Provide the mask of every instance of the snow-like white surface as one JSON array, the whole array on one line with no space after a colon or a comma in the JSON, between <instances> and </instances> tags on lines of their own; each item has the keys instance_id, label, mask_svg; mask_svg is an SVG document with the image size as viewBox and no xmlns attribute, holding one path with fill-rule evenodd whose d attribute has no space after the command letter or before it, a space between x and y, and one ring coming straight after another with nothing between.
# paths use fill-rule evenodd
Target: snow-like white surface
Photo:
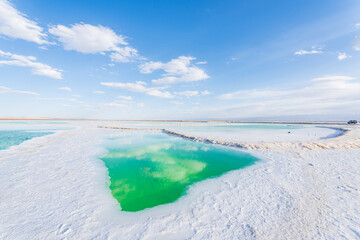
<instances>
[{"instance_id":1,"label":"snow-like white surface","mask_svg":"<svg viewBox=\"0 0 360 240\"><path fill-rule=\"evenodd\" d=\"M328 136L321 137L315 140L280 141L241 141L241 139L235 137L230 140L225 140L227 135L221 136L220 134L219 138L213 137L201 136L196 132L185 133L183 132L165 129L161 132L171 135L194 141L201 142L210 143L225 146L240 148L244 150L258 150L262 149L273 150L304 150L327 149L356 149L360 148L360 129L359 125L349 126L341 125L341 127L337 126L331 126L331 128L335 130L335 133ZM259 132L260 136L263 133ZM299 136L301 140L303 137ZM261 136L257 137L261 139Z\"/></svg>"},{"instance_id":2,"label":"snow-like white surface","mask_svg":"<svg viewBox=\"0 0 360 240\"><path fill-rule=\"evenodd\" d=\"M360 163L360 149L334 150L259 150L247 151L263 159L254 165L247 168L230 172L218 178L207 180L191 186L187 195L176 202L135 213L121 212L118 203L111 195L108 185L107 169L97 157L104 153L100 143L107 136L131 133L113 129L100 129L89 125L77 129L59 132L55 134L33 139L0 153L0 239L188 239L360 239Z\"/></svg>"},{"instance_id":3,"label":"snow-like white surface","mask_svg":"<svg viewBox=\"0 0 360 240\"><path fill-rule=\"evenodd\" d=\"M200 137L212 138L224 141L241 141L245 142L274 141L299 141L316 140L330 136L335 135L338 131L330 128L308 127L304 128L296 129L275 129L271 130L267 129L234 129L231 131L212 131L210 130L205 132L203 131L185 130L187 129L181 130L181 132L192 135Z\"/></svg>"}]
</instances>

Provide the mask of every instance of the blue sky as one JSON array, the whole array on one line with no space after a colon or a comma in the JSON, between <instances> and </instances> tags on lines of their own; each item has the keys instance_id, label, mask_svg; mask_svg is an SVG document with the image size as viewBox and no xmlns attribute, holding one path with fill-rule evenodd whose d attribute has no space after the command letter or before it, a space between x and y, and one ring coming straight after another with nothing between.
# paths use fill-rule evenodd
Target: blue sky
<instances>
[{"instance_id":1,"label":"blue sky","mask_svg":"<svg viewBox=\"0 0 360 240\"><path fill-rule=\"evenodd\" d=\"M312 120L360 118L360 2L356 0L248 1L94 1L0 0L0 117L36 117L126 119L266 119Z\"/></svg>"}]
</instances>

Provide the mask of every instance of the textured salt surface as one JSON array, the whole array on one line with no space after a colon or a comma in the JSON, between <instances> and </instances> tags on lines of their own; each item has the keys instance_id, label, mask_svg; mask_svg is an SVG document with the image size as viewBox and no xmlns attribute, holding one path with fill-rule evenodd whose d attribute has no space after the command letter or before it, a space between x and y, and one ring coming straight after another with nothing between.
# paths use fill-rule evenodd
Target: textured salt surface
<instances>
[{"instance_id":1,"label":"textured salt surface","mask_svg":"<svg viewBox=\"0 0 360 240\"><path fill-rule=\"evenodd\" d=\"M99 147L104 137L130 134L123 131L90 127L84 127L79 129L57 133L25 142L8 150L1 151L0 162L0 239L184 239L188 238L197 239L360 239L360 183L359 170L360 149L322 150L305 151L300 149L258 150L248 151L264 160L248 168L226 174L219 178L207 180L194 185L190 189L188 195L176 202L136 213L122 213L109 192L106 168L97 157L104 153ZM355 130L341 137L324 141L331 141L339 148L343 145L342 140L350 141L358 136Z\"/></svg>"},{"instance_id":2,"label":"textured salt surface","mask_svg":"<svg viewBox=\"0 0 360 240\"><path fill-rule=\"evenodd\" d=\"M202 131L198 129L185 128L181 129L174 129L169 126L166 129L177 131L187 134L193 135L198 137L202 137L222 140L225 141L240 141L250 143L248 142L271 141L271 142L278 141L298 141L317 140L322 137L332 136L330 135L336 134L337 131L329 128L301 127L296 128L292 125L287 128L284 125L282 128L266 129L261 129L261 125L259 128L254 127L253 129L243 128L245 129L229 126L221 128L210 128L206 131Z\"/></svg>"},{"instance_id":3,"label":"textured salt surface","mask_svg":"<svg viewBox=\"0 0 360 240\"><path fill-rule=\"evenodd\" d=\"M164 133L195 141L216 144L226 146L235 147L243 149L274 149L293 150L297 149L301 150L328 149L347 149L360 148L360 127L356 126L348 126L350 127L343 126L340 128L337 126L333 126L332 129L336 129L337 132L330 135L322 136L320 135L318 140L311 140L289 141L274 141L268 142L264 141L250 142L246 142L236 139L230 140L226 140L226 135L219 138L211 137L206 137L200 136L196 133L187 133L165 129L161 131L165 132ZM262 138L262 136L257 136L258 139ZM208 134L211 136L211 133Z\"/></svg>"},{"instance_id":4,"label":"textured salt surface","mask_svg":"<svg viewBox=\"0 0 360 240\"><path fill-rule=\"evenodd\" d=\"M177 123L151 124L143 124L139 123L135 124L117 124L110 122L98 125L101 126L116 127L124 129L164 129L175 132L180 132L184 134L197 136L198 137L217 139L225 141L241 141L249 143L249 142L270 141L293 141L316 140L333 136L339 133L334 129L326 128L322 127L320 128L315 125L309 124L305 125L297 124L240 124L220 123L214 124L196 123L198 124L191 123L175 124Z\"/></svg>"}]
</instances>

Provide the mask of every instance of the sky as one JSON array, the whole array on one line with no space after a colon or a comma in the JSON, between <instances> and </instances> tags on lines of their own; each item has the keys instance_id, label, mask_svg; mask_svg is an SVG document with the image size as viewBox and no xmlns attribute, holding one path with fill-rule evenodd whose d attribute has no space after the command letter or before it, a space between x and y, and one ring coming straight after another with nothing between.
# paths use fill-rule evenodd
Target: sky
<instances>
[{"instance_id":1,"label":"sky","mask_svg":"<svg viewBox=\"0 0 360 240\"><path fill-rule=\"evenodd\" d=\"M153 119L266 120L343 120L360 118L360 0L296 0L292 1L268 0L198 0L194 1L186 0L127 0L119 1L81 0L77 1L17 0L0 0L0 117L118 119Z\"/></svg>"}]
</instances>

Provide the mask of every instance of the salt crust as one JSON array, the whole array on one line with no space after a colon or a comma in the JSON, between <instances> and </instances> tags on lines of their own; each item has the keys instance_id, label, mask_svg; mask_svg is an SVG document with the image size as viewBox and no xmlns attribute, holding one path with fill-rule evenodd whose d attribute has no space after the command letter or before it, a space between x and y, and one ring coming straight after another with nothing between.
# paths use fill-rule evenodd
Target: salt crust
<instances>
[{"instance_id":1,"label":"salt crust","mask_svg":"<svg viewBox=\"0 0 360 240\"><path fill-rule=\"evenodd\" d=\"M118 202L111 196L107 169L99 158L105 152L101 145L105 137L136 134L131 131L98 128L94 125L86 125L73 130L61 131L52 135L36 138L0 152L0 239L188 239L360 239L360 170L359 127L347 128L348 132L336 138L292 143L252 143L245 151L260 158L259 162L247 168L230 172L220 177L200 182L190 187L187 194L176 202L133 213L121 212Z\"/></svg>"}]
</instances>

